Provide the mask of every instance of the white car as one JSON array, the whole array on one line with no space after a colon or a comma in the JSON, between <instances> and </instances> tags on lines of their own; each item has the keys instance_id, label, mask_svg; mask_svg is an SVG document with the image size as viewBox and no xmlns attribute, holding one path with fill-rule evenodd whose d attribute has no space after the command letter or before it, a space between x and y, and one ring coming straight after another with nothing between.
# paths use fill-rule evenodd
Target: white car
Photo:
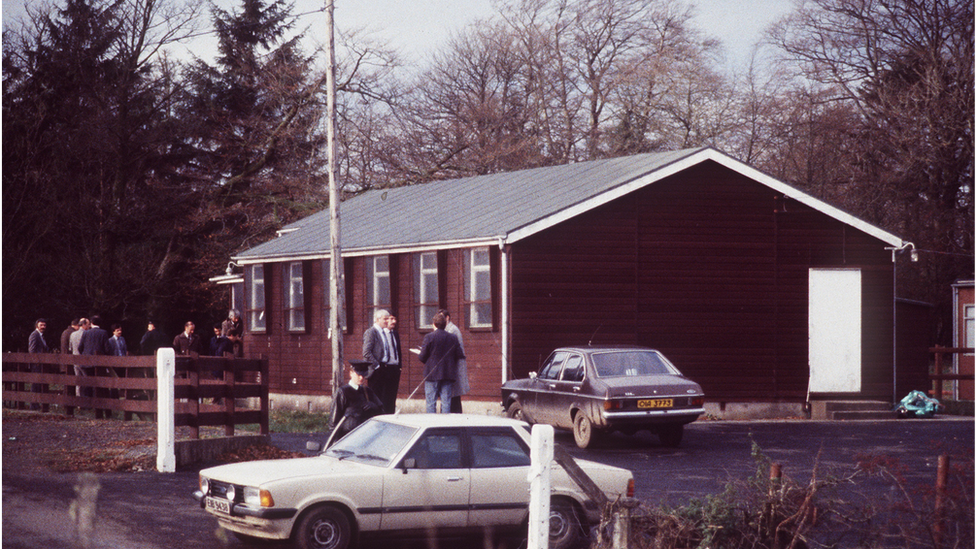
<instances>
[{"instance_id":1,"label":"white car","mask_svg":"<svg viewBox=\"0 0 976 549\"><path fill-rule=\"evenodd\" d=\"M506 418L459 414L401 414L377 416L354 430L317 457L237 463L201 470L199 488L193 495L207 511L217 517L219 524L245 541L290 538L300 549L342 549L356 545L362 536L424 537L482 534L525 536L529 501L530 436L527 423ZM575 545L599 519L600 511L558 465L553 465L551 479L550 547L564 549ZM578 464L610 498L633 496L633 474L625 469L579 460Z\"/></svg>"}]
</instances>

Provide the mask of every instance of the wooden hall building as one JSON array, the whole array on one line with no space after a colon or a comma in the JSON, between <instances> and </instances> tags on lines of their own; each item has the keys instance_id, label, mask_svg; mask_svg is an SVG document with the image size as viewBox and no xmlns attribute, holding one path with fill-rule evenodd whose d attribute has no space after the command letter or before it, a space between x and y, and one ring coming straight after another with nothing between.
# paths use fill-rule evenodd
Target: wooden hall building
<instances>
[{"instance_id":1,"label":"wooden hall building","mask_svg":"<svg viewBox=\"0 0 976 549\"><path fill-rule=\"evenodd\" d=\"M893 288L893 251L908 243L708 147L593 161L370 191L343 201L341 208L345 303L344 353L347 360L360 357L363 332L372 324L373 310L385 307L398 317L403 348L419 346L437 308L447 308L462 331L472 388L465 401L500 402L500 384L535 370L555 346L587 344L635 344L657 348L704 388L711 411L720 417L729 405L799 409L811 399L875 399L887 401L925 383L926 365L898 363ZM269 357L272 394L318 398L332 395L331 344L328 338L329 212L325 210L283 228L278 237L232 257L244 275L218 278L234 284L245 317L245 353ZM404 399L422 382L422 366L413 353L405 353L399 398Z\"/></svg>"}]
</instances>

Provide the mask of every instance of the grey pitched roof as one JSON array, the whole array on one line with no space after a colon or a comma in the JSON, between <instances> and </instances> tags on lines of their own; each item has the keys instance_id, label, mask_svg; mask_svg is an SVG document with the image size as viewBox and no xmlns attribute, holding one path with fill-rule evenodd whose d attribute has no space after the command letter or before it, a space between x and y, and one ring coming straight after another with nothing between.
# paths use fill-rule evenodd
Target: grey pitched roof
<instances>
[{"instance_id":1,"label":"grey pitched roof","mask_svg":"<svg viewBox=\"0 0 976 549\"><path fill-rule=\"evenodd\" d=\"M369 191L344 201L340 208L342 254L360 255L470 246L515 241L706 160L713 160L860 229L894 246L902 244L900 239L817 200L711 148L697 148L670 152L645 154L428 183L419 185ZM279 232L279 237L238 254L233 259L243 264L265 261L306 259L329 256L330 213L325 210L288 225Z\"/></svg>"}]
</instances>

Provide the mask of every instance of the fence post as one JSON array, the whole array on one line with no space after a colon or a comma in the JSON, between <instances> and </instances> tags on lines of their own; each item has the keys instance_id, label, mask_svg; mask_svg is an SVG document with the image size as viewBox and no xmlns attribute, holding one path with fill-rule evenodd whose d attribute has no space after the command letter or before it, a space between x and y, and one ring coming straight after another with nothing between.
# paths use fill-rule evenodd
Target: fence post
<instances>
[{"instance_id":1,"label":"fence post","mask_svg":"<svg viewBox=\"0 0 976 549\"><path fill-rule=\"evenodd\" d=\"M157 471L162 472L176 472L175 445L175 351L171 348L159 348L157 352L157 420L158 433L157 437Z\"/></svg>"},{"instance_id":2,"label":"fence post","mask_svg":"<svg viewBox=\"0 0 976 549\"><path fill-rule=\"evenodd\" d=\"M551 425L536 424L532 427L531 440L531 465L528 476L530 483L530 499L528 525L528 549L548 549L549 531L550 497L551 490L550 485L551 464L553 459L554 430Z\"/></svg>"}]
</instances>

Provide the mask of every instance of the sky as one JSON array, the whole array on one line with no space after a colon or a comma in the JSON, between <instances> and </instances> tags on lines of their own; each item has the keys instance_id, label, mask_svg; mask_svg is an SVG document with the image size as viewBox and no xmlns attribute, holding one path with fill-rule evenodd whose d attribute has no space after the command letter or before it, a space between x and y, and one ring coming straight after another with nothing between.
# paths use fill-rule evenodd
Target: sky
<instances>
[{"instance_id":1,"label":"sky","mask_svg":"<svg viewBox=\"0 0 976 549\"><path fill-rule=\"evenodd\" d=\"M490 17L494 12L491 0L335 0L335 16L337 29L366 28L404 53L406 59L420 61L426 52L441 45L450 35L476 19ZM743 68L748 61L752 48L767 25L784 15L792 8L793 0L685 0L696 7L696 23L708 34L722 41L731 64ZM314 13L300 17L299 28L310 28L307 35L312 43L324 41L325 33L315 31L324 25L324 14ZM24 4L35 0L4 0L0 3L5 26L9 18L22 14ZM293 0L295 14L314 12L322 8L325 0ZM198 54L213 47L207 38L200 38L191 45L173 53L179 56L191 51ZM227 9L236 5L235 0L217 0L218 4Z\"/></svg>"}]
</instances>

